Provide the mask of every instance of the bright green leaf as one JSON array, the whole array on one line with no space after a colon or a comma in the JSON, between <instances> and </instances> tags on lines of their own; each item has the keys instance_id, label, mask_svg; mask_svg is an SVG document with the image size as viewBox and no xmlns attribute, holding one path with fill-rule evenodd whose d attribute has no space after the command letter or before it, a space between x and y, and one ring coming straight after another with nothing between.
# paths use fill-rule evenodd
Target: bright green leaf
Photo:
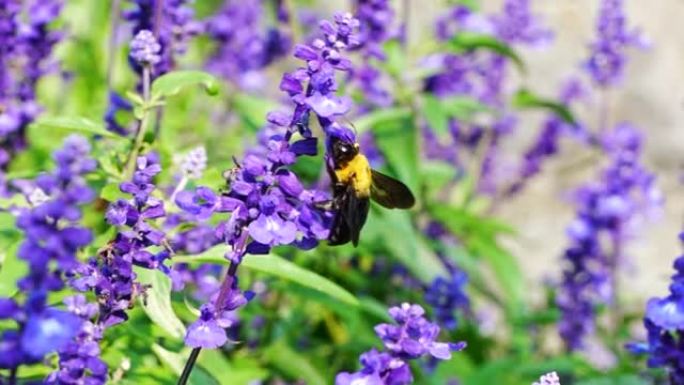
<instances>
[{"instance_id":1,"label":"bright green leaf","mask_svg":"<svg viewBox=\"0 0 684 385\"><path fill-rule=\"evenodd\" d=\"M152 85L152 97L154 101L176 95L183 89L192 86L199 85L203 86L209 95L216 95L219 89L218 82L214 76L205 72L193 70L186 70L182 71L176 71L165 74L155 79Z\"/></svg>"},{"instance_id":2,"label":"bright green leaf","mask_svg":"<svg viewBox=\"0 0 684 385\"><path fill-rule=\"evenodd\" d=\"M11 297L16 293L17 289L16 283L18 279L24 276L28 271L28 267L22 260L17 257L17 251L20 243L16 242L7 249L0 250L0 297Z\"/></svg>"},{"instance_id":3,"label":"bright green leaf","mask_svg":"<svg viewBox=\"0 0 684 385\"><path fill-rule=\"evenodd\" d=\"M449 42L449 48L456 53L470 52L483 49L488 50L511 59L523 73L525 70L525 66L523 61L513 48L512 48L504 42L491 35L481 34L470 32L462 32L455 35Z\"/></svg>"},{"instance_id":4,"label":"bright green leaf","mask_svg":"<svg viewBox=\"0 0 684 385\"><path fill-rule=\"evenodd\" d=\"M171 336L179 340L185 336L186 332L184 324L178 318L171 306L171 283L170 278L159 270L153 270L140 267L133 267L140 283L149 287L146 292L146 300L141 298L143 308L150 319L159 326Z\"/></svg>"},{"instance_id":5,"label":"bright green leaf","mask_svg":"<svg viewBox=\"0 0 684 385\"><path fill-rule=\"evenodd\" d=\"M232 102L233 108L245 124L255 131L261 128L266 122L266 117L269 112L275 110L278 105L266 99L257 97L242 93L233 95Z\"/></svg>"},{"instance_id":6,"label":"bright green leaf","mask_svg":"<svg viewBox=\"0 0 684 385\"><path fill-rule=\"evenodd\" d=\"M325 385L326 382L324 378L305 356L300 354L281 340L272 345L266 347L263 353L264 358L272 365L293 379L303 379L307 385Z\"/></svg>"},{"instance_id":7,"label":"bright green leaf","mask_svg":"<svg viewBox=\"0 0 684 385\"><path fill-rule=\"evenodd\" d=\"M541 97L525 89L521 89L512 97L512 104L515 108L522 109L533 109L538 108L550 110L553 113L571 125L576 125L577 121L571 111L564 105L555 101Z\"/></svg>"},{"instance_id":8,"label":"bright green leaf","mask_svg":"<svg viewBox=\"0 0 684 385\"><path fill-rule=\"evenodd\" d=\"M355 120L354 127L361 133L371 130L374 126L381 124L388 121L399 120L410 118L411 114L410 110L406 108L390 108L386 109L378 109Z\"/></svg>"},{"instance_id":9,"label":"bright green leaf","mask_svg":"<svg viewBox=\"0 0 684 385\"><path fill-rule=\"evenodd\" d=\"M249 269L290 281L294 282L303 286L311 288L351 305L358 306L358 300L350 293L345 289L324 277L303 268L285 259L271 254L272 255L249 255L245 257L240 266ZM182 257L177 256L172 259L176 263L188 263L197 262L202 263L225 264L229 263L224 257L224 246L218 246L204 252L196 256Z\"/></svg>"},{"instance_id":10,"label":"bright green leaf","mask_svg":"<svg viewBox=\"0 0 684 385\"><path fill-rule=\"evenodd\" d=\"M45 117L41 118L31 125L37 130L63 130L69 132L73 132L96 135L116 139L126 139L121 136L106 130L104 126L99 123L84 117L71 117L65 116L63 117Z\"/></svg>"}]
</instances>

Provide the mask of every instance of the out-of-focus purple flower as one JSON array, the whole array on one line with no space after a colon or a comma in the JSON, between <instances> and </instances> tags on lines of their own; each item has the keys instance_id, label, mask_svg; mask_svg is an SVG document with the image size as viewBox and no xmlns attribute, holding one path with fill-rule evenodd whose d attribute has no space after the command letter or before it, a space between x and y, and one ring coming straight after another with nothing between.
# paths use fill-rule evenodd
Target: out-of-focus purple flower
<instances>
[{"instance_id":1,"label":"out-of-focus purple flower","mask_svg":"<svg viewBox=\"0 0 684 385\"><path fill-rule=\"evenodd\" d=\"M625 257L625 245L642 220L653 210L662 204L662 199L655 184L655 177L640 164L641 135L633 126L622 124L604 135L603 144L612 162L602 173L600 180L585 186L577 192L577 217L566 230L571 243L564 255L566 266L563 272L562 283L558 293L557 302L562 314L559 331L568 348L572 350L581 348L584 337L593 332L595 323L595 308L600 304L609 304L613 297L610 274L618 269Z\"/></svg>"},{"instance_id":2,"label":"out-of-focus purple flower","mask_svg":"<svg viewBox=\"0 0 684 385\"><path fill-rule=\"evenodd\" d=\"M140 30L135 36L130 45L130 57L140 65L148 65L152 66L160 62L161 58L160 54L161 50L161 45L160 45L152 32L148 30Z\"/></svg>"},{"instance_id":3,"label":"out-of-focus purple flower","mask_svg":"<svg viewBox=\"0 0 684 385\"><path fill-rule=\"evenodd\" d=\"M217 43L215 51L207 62L207 66L210 71L230 80L244 90L252 91L259 90L264 84L265 80L261 73L262 69L289 52L291 45L290 37L286 30L287 17L277 26L266 28L264 21L265 13L260 0L245 0L237 2L227 0L221 10L205 22L206 33Z\"/></svg>"},{"instance_id":4,"label":"out-of-focus purple flower","mask_svg":"<svg viewBox=\"0 0 684 385\"><path fill-rule=\"evenodd\" d=\"M21 306L14 300L0 298L0 318L13 319L16 323L16 329L7 330L0 340L0 350L3 357L0 361L0 368L12 369L22 364L40 362L47 354L63 348L78 332L81 326L80 318L68 312L51 307L47 303L48 293L64 288L64 276L72 275L78 265L76 253L92 241L91 231L79 226L81 215L80 205L87 203L95 197L85 181L84 175L93 171L96 167L95 161L89 157L90 146L84 138L72 135L66 139L62 148L54 152L53 157L56 167L53 172L40 175L30 186L35 190L41 190L47 198L33 200L30 207L18 209L16 225L24 234L24 240L19 247L18 256L29 265L29 274L18 281L18 288L25 293L25 303Z\"/></svg>"},{"instance_id":5,"label":"out-of-focus purple flower","mask_svg":"<svg viewBox=\"0 0 684 385\"><path fill-rule=\"evenodd\" d=\"M560 383L560 379L558 376L556 372L551 372L541 376L538 382L535 382L531 385L561 385Z\"/></svg>"},{"instance_id":6,"label":"out-of-focus purple flower","mask_svg":"<svg viewBox=\"0 0 684 385\"><path fill-rule=\"evenodd\" d=\"M458 270L452 270L450 278L438 277L431 283L426 292L425 297L425 301L433 308L437 322L447 329L452 330L456 329L458 322L456 316L457 312L462 311L468 311L470 307L470 302L464 287L467 283L468 279L467 275L462 271Z\"/></svg>"},{"instance_id":7,"label":"out-of-focus purple flower","mask_svg":"<svg viewBox=\"0 0 684 385\"><path fill-rule=\"evenodd\" d=\"M336 376L335 385L373 384L382 385L386 384L399 385L409 384L413 382L413 377L407 360L417 359L423 357L430 357L440 360L447 360L451 358L451 352L465 349L465 342L453 343L436 342L440 329L440 327L424 318L424 311L420 306L405 303L400 306L392 308L388 311L397 324L381 324L376 326L375 331L382 340L387 352L379 352L374 349L361 355L360 360L362 367L360 371L353 373L342 372Z\"/></svg>"},{"instance_id":8,"label":"out-of-focus purple flower","mask_svg":"<svg viewBox=\"0 0 684 385\"><path fill-rule=\"evenodd\" d=\"M386 60L382 45L397 34L391 31L394 21L394 12L388 0L357 0L355 17L359 20L359 49L363 58L363 64L353 72L354 79L363 97L360 107L361 110L369 110L374 108L387 107L391 105L393 101L392 96L382 84L382 72L373 63L373 59L382 61Z\"/></svg>"},{"instance_id":9,"label":"out-of-focus purple flower","mask_svg":"<svg viewBox=\"0 0 684 385\"><path fill-rule=\"evenodd\" d=\"M539 21L538 17L531 12L532 0L506 0L503 6L503 12L499 15L492 15L491 20L495 29L495 35L503 41L510 43L523 43L534 46L548 43L553 37L553 33Z\"/></svg>"},{"instance_id":10,"label":"out-of-focus purple flower","mask_svg":"<svg viewBox=\"0 0 684 385\"><path fill-rule=\"evenodd\" d=\"M669 289L670 293L667 297L650 299L646 306L646 313L644 319L644 323L647 333L648 343L629 343L626 348L634 354L648 354L648 366L654 368L665 368L672 384L684 383L684 349L681 342L684 334L684 254L674 261L675 273L672 277ZM680 242L684 243L684 232L679 235Z\"/></svg>"},{"instance_id":11,"label":"out-of-focus purple flower","mask_svg":"<svg viewBox=\"0 0 684 385\"><path fill-rule=\"evenodd\" d=\"M0 159L0 170L6 169L11 159L26 147L26 129L42 110L36 101L36 86L41 77L58 67L51 57L53 48L61 39L63 33L51 29L50 25L59 16L62 6L62 0L29 1L24 3L25 17L20 17L23 2L11 0L0 3L0 67Z\"/></svg>"},{"instance_id":12,"label":"out-of-focus purple flower","mask_svg":"<svg viewBox=\"0 0 684 385\"><path fill-rule=\"evenodd\" d=\"M194 19L194 11L191 5L192 1L184 0L129 0L133 7L124 11L123 17L132 23L133 36L137 36L143 30L151 31L160 48L154 50L154 54L145 59L160 59L148 62L152 66L152 72L154 76L159 76L175 68L175 57L185 52L189 38L201 32L201 24ZM130 64L138 74L142 74L142 68L137 58L131 56Z\"/></svg>"},{"instance_id":13,"label":"out-of-focus purple flower","mask_svg":"<svg viewBox=\"0 0 684 385\"><path fill-rule=\"evenodd\" d=\"M625 52L628 47L645 48L645 42L638 29L628 29L623 0L602 0L596 26L597 38L590 46L591 54L584 67L595 83L602 87L615 86L622 78L627 60Z\"/></svg>"},{"instance_id":14,"label":"out-of-focus purple flower","mask_svg":"<svg viewBox=\"0 0 684 385\"><path fill-rule=\"evenodd\" d=\"M133 107L130 102L117 93L113 91L109 93L109 103L104 118L105 123L108 130L124 136L128 134L128 130L117 121L117 113L121 111L131 111Z\"/></svg>"}]
</instances>

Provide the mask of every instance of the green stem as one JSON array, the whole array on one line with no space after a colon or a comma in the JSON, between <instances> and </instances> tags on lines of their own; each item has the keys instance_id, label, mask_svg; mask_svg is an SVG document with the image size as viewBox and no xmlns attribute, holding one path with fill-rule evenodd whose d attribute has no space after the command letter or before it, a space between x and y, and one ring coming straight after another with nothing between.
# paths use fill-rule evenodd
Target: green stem
<instances>
[{"instance_id":1,"label":"green stem","mask_svg":"<svg viewBox=\"0 0 684 385\"><path fill-rule=\"evenodd\" d=\"M138 124L135 139L126 163L126 176L128 180L133 174L135 170L136 161L143 142L147 124L149 117L148 104L150 100L150 67L147 63L143 68L143 98L144 102L142 107L143 109L141 118Z\"/></svg>"}]
</instances>

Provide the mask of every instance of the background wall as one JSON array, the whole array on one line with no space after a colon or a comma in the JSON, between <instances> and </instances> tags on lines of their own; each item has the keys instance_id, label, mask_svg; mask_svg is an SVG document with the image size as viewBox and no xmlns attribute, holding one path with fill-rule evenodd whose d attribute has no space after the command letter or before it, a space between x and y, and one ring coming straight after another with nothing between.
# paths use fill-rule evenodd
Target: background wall
<instances>
[{"instance_id":1,"label":"background wall","mask_svg":"<svg viewBox=\"0 0 684 385\"><path fill-rule=\"evenodd\" d=\"M643 235L629 250L632 263L622 281L632 306L642 307L644 298L666 292L672 262L681 250L676 234L682 229L684 209L684 188L681 182L684 160L684 0L625 0L630 25L639 27L653 45L648 51L631 51L623 86L607 96L612 123L627 120L643 129L646 137L645 163L657 173L660 185L666 197L666 204L661 218L644 226ZM559 258L566 244L565 227L573 217L573 207L565 201L564 193L595 175L595 160L567 142L560 157L547 164L542 175L532 182L524 194L502 205L497 214L520 229L520 237L510 240L511 247L520 256L531 285L538 285L546 278L557 278ZM557 35L551 45L543 49L521 51L528 65L528 74L521 81L543 95L555 96L560 83L569 76L579 72L580 63L587 56L587 45L594 33L595 16L599 2L595 0L532 0L538 12ZM442 1L409 0L411 20L410 35L414 42L421 36L432 33L432 20L444 10ZM516 145L524 145L538 128L541 116L525 113ZM495 11L501 6L502 0L481 0L484 11ZM580 111L579 115L590 122L596 122L595 112Z\"/></svg>"}]
</instances>

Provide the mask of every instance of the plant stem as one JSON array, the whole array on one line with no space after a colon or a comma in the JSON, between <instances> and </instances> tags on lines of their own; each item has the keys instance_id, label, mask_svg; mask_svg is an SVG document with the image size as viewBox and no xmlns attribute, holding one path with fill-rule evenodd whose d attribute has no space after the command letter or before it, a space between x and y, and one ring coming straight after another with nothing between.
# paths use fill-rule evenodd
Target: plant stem
<instances>
[{"instance_id":1,"label":"plant stem","mask_svg":"<svg viewBox=\"0 0 684 385\"><path fill-rule=\"evenodd\" d=\"M10 370L10 372L8 382L9 380L9 385L16 385L17 381L17 379L18 367L16 367Z\"/></svg>"},{"instance_id":2,"label":"plant stem","mask_svg":"<svg viewBox=\"0 0 684 385\"><path fill-rule=\"evenodd\" d=\"M198 347L193 349L191 353L180 377L177 384L180 385L185 385L189 378L195 363L201 351L201 347Z\"/></svg>"},{"instance_id":3,"label":"plant stem","mask_svg":"<svg viewBox=\"0 0 684 385\"><path fill-rule=\"evenodd\" d=\"M143 141L146 129L148 117L149 117L148 105L150 98L150 65L146 64L143 68L143 101L144 99L142 116L138 124L135 139L132 147L129 153L126 165L126 174L127 178L130 178L134 172L137 158Z\"/></svg>"},{"instance_id":4,"label":"plant stem","mask_svg":"<svg viewBox=\"0 0 684 385\"><path fill-rule=\"evenodd\" d=\"M226 276L223 281L216 301L215 311L220 312L223 308L225 304L224 303L229 293L231 292L239 264L234 261L231 261ZM186 385L192 371L202 348L200 347L195 347L192 351L186 363L182 373L176 385ZM241 236L241 241L237 242L236 247L242 257L244 255L244 251L246 240L246 234Z\"/></svg>"}]
</instances>

